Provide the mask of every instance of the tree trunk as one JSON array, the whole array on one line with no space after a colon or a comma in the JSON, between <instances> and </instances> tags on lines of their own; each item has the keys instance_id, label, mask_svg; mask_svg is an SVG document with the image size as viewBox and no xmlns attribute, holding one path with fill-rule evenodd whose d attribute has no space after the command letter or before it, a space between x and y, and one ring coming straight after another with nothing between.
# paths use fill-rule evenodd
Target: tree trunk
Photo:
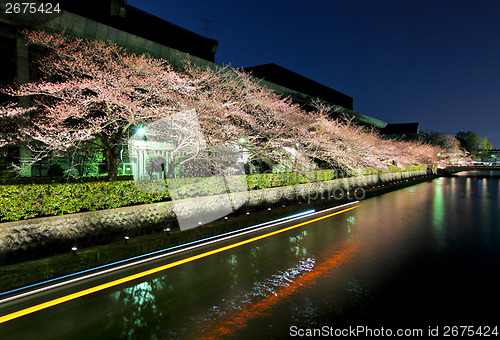
<instances>
[{"instance_id":1,"label":"tree trunk","mask_svg":"<svg viewBox=\"0 0 500 340\"><path fill-rule=\"evenodd\" d=\"M108 173L107 178L108 181L115 181L117 178L117 172L119 152L120 148L118 143L113 143L113 139L109 139L104 137L105 138L101 138L104 154L105 159L106 169Z\"/></svg>"},{"instance_id":2,"label":"tree trunk","mask_svg":"<svg viewBox=\"0 0 500 340\"><path fill-rule=\"evenodd\" d=\"M164 172L166 173L166 178L169 179L174 178L175 176L175 171L174 173L175 168L175 164L174 163L170 163L168 166L168 171Z\"/></svg>"},{"instance_id":3,"label":"tree trunk","mask_svg":"<svg viewBox=\"0 0 500 340\"><path fill-rule=\"evenodd\" d=\"M108 172L107 180L110 181L115 181L117 178L117 169L118 163L117 159L119 154L118 150L120 150L116 147L112 147L106 150L105 151L105 158L106 168Z\"/></svg>"}]
</instances>

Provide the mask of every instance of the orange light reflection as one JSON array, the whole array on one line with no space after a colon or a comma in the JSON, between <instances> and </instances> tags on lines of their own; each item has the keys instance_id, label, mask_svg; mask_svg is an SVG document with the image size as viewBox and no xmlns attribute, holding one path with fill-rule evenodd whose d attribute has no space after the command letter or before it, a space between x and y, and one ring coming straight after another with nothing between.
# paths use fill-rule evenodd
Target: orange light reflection
<instances>
[{"instance_id":1,"label":"orange light reflection","mask_svg":"<svg viewBox=\"0 0 500 340\"><path fill-rule=\"evenodd\" d=\"M230 335L239 329L244 328L249 320L254 318L263 316L269 311L272 306L277 304L293 294L312 287L316 284L316 280L321 277L325 277L330 275L342 265L350 261L358 251L359 245L356 243L347 248L337 250L325 259L319 263L317 262L313 270L299 277L290 285L279 288L275 293L270 295L262 301L248 305L245 310L236 310L232 313L227 313L222 320L215 320L209 323L203 328L198 328L199 334L190 335L190 338L217 339Z\"/></svg>"}]
</instances>

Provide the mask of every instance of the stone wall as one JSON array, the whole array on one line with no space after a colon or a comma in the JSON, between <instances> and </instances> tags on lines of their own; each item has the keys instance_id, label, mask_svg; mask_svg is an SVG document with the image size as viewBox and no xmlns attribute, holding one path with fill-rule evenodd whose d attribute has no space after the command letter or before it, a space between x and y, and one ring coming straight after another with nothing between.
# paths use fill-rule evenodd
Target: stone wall
<instances>
[{"instance_id":1,"label":"stone wall","mask_svg":"<svg viewBox=\"0 0 500 340\"><path fill-rule=\"evenodd\" d=\"M165 227L176 228L176 219L172 202L161 202L152 204L127 207L92 212L88 212L20 221L0 223L0 258L20 252L33 251L46 252L53 249L55 254L57 249L69 249L73 246L85 247L110 242L125 236L131 236L142 235L162 231ZM398 181L427 175L426 170L345 178L328 181L250 191L246 193L237 193L229 195L248 195L245 204L239 209L243 211L256 210L283 203L304 202L334 195L337 199L346 195L351 195L356 199L364 199L364 191L383 183L389 184ZM193 215L209 214L217 211L219 204L220 196L210 196L184 200L183 207L186 213Z\"/></svg>"}]
</instances>

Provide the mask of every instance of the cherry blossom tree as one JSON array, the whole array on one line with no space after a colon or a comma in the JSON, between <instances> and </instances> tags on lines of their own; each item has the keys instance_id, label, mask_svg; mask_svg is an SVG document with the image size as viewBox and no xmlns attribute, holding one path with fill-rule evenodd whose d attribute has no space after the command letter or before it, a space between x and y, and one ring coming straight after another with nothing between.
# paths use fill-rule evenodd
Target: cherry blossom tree
<instances>
[{"instance_id":1,"label":"cherry blossom tree","mask_svg":"<svg viewBox=\"0 0 500 340\"><path fill-rule=\"evenodd\" d=\"M3 106L0 106L0 148L14 143L19 142L19 126L23 125L27 120L24 114L26 110L18 107L14 103L9 103Z\"/></svg>"},{"instance_id":2,"label":"cherry blossom tree","mask_svg":"<svg viewBox=\"0 0 500 340\"><path fill-rule=\"evenodd\" d=\"M123 139L132 127L153 121L178 109L178 94L189 89L188 80L184 79L162 60L126 53L122 48L108 43L67 37L61 34L51 35L41 32L30 32L25 35L29 44L40 46L45 50L44 56L36 62L40 76L40 80L5 90L11 96L32 96L34 105L26 109L15 107L2 108L2 117L13 116L31 116L30 124L20 128L19 138L27 142L33 152L33 162L52 154L56 155L73 153L91 143L103 151L109 179L115 179L117 175L117 162Z\"/></svg>"},{"instance_id":3,"label":"cherry blossom tree","mask_svg":"<svg viewBox=\"0 0 500 340\"><path fill-rule=\"evenodd\" d=\"M26 38L29 44L42 47L42 57L36 62L37 78L34 82L3 90L13 96L32 96L32 105L27 109L11 104L0 107L0 126L15 126L15 136L0 135L0 145L20 141L27 143L33 152L33 162L51 155L70 155L93 146L103 151L110 181L116 178L119 152L127 137L135 134L133 128L160 121L169 125L155 130L161 135L148 137L165 139L165 132L173 140L174 150L169 155L171 164L178 166L194 161L210 163L206 153L192 152L190 157L179 158L186 148L193 150L202 149L201 140L209 146L206 150L239 150L245 153L247 162L264 159L272 165L283 164L287 171L304 171L314 169L314 161L321 161L333 168L349 170L370 167L381 170L394 163L403 166L418 164L434 164L438 162L440 149L417 142L399 142L381 139L376 132L355 124L352 119L332 119L329 115L334 108L321 101L316 101L316 110L309 112L263 86L250 75L238 70L225 67L213 68L196 66L186 62L182 70L174 69L164 60L129 53L114 44L40 32L26 32ZM196 111L195 116L173 119L174 113ZM200 129L188 128L194 123L199 124Z\"/></svg>"}]
</instances>

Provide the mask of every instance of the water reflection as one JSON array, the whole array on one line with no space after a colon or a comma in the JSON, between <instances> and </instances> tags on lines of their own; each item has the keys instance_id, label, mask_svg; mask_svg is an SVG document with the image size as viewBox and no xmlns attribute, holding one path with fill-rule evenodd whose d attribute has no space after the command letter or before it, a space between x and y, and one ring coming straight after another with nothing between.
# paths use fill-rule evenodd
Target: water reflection
<instances>
[{"instance_id":1,"label":"water reflection","mask_svg":"<svg viewBox=\"0 0 500 340\"><path fill-rule=\"evenodd\" d=\"M442 179L435 181L434 189L433 206L433 224L435 228L439 230L443 227L444 209L444 200L443 187L443 183Z\"/></svg>"},{"instance_id":2,"label":"water reflection","mask_svg":"<svg viewBox=\"0 0 500 340\"><path fill-rule=\"evenodd\" d=\"M500 297L497 293L500 277L500 184L498 178L477 179L462 177L440 179L365 200L361 208L294 230L173 268L130 286L94 294L50 310L42 317L25 318L27 324L1 334L5 338L18 338L21 330L27 338L107 339L112 338L184 339L233 337L238 338L286 338L289 325L306 326L373 324L380 326L402 326L401 317L419 327L442 323L458 324L462 321L498 321L500 317L496 307L500 304Z\"/></svg>"},{"instance_id":3,"label":"water reflection","mask_svg":"<svg viewBox=\"0 0 500 340\"><path fill-rule=\"evenodd\" d=\"M156 303L156 296L165 289L164 284L158 279L153 279L116 292L110 295L110 301L115 307L119 307L121 317L117 317L113 314L108 315L108 321L102 335L108 334L115 337L133 339L148 337L157 328L156 320L163 317L163 313L158 307Z\"/></svg>"},{"instance_id":4,"label":"water reflection","mask_svg":"<svg viewBox=\"0 0 500 340\"><path fill-rule=\"evenodd\" d=\"M489 285L496 287L500 282L495 273L500 272L499 187L498 179L457 178L442 178L364 201L360 209L275 237L194 262L138 285L113 294L113 300L119 311L109 316L106 336L115 331L122 338L139 338L148 332L147 338L181 339L235 337L278 338L287 333L287 327L294 323L305 326L344 322L348 325L360 321L379 322L386 327L403 314L412 321L418 320L425 326L448 315L480 316L480 306L468 294L484 294L481 303L500 303L488 289ZM470 282L467 277L489 278ZM462 304L455 304L458 295Z\"/></svg>"},{"instance_id":5,"label":"water reflection","mask_svg":"<svg viewBox=\"0 0 500 340\"><path fill-rule=\"evenodd\" d=\"M204 258L183 266L173 268L144 282L103 294L104 301L114 311L105 316L105 327L94 327L80 332L76 338L122 338L126 339L147 338L190 339L196 336L205 338L212 332L231 332L246 326L249 321L266 314L277 304L291 297L297 292L314 285L314 280L351 259L355 248L348 248L345 242L355 223L355 218L338 217L329 219L329 223L308 228L297 229L284 235L250 245L243 246L221 254ZM321 249L328 249L331 259L325 259L321 255L321 264L317 266L316 254L322 254ZM92 310L91 305L82 305L83 310ZM347 226L344 230L343 221L347 221Z\"/></svg>"},{"instance_id":6,"label":"water reflection","mask_svg":"<svg viewBox=\"0 0 500 340\"><path fill-rule=\"evenodd\" d=\"M444 181L443 177L435 180L434 187L434 194L432 198L433 202L433 219L432 219L434 230L434 235L437 241L437 248L441 250L444 249L445 244L446 240L446 236L443 229L444 225L445 207L445 200L443 191Z\"/></svg>"},{"instance_id":7,"label":"water reflection","mask_svg":"<svg viewBox=\"0 0 500 340\"><path fill-rule=\"evenodd\" d=\"M210 312L216 313L217 319L208 313L196 321L197 326L195 331L186 338L217 339L228 336L241 329L247 327L250 321L273 313L273 308L284 301L301 292L315 287L316 282L319 278L330 276L342 265L352 260L358 249L358 244L353 244L348 247L334 251L328 257L318 261L312 258L300 261L298 265L284 272L280 272L261 282L256 282L250 291L242 292L229 301L225 301L221 304L213 307ZM309 314L314 315L311 310Z\"/></svg>"},{"instance_id":8,"label":"water reflection","mask_svg":"<svg viewBox=\"0 0 500 340\"><path fill-rule=\"evenodd\" d=\"M347 231L350 235L352 232L351 226L352 228L356 223L356 218L353 216L351 216L347 218Z\"/></svg>"}]
</instances>

